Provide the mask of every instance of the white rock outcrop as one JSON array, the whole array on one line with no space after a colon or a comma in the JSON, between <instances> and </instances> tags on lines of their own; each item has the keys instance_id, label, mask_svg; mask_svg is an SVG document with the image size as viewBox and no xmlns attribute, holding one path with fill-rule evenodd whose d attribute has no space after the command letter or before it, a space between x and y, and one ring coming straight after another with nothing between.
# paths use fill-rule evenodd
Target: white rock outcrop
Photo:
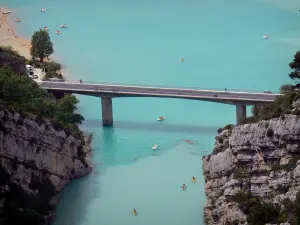
<instances>
[{"instance_id":1,"label":"white rock outcrop","mask_svg":"<svg viewBox=\"0 0 300 225\"><path fill-rule=\"evenodd\" d=\"M251 191L252 195L261 197L265 201L274 204L281 205L284 199L295 200L297 194L300 189L300 161L298 161L300 154L300 119L295 115L285 115L284 117L256 123L237 126L230 130L223 130L216 138L215 147L211 155L203 157L203 169L205 181L205 191L207 198L207 202L205 208L205 214L209 224L224 225L247 224L247 219L245 214L239 209L238 204L232 199L239 191Z\"/></svg>"}]
</instances>

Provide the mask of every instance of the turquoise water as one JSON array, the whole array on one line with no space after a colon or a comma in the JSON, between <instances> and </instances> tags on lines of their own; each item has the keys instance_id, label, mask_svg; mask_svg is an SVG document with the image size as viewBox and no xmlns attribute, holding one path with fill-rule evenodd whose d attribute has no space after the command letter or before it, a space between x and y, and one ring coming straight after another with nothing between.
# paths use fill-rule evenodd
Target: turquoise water
<instances>
[{"instance_id":1,"label":"turquoise water","mask_svg":"<svg viewBox=\"0 0 300 225\"><path fill-rule=\"evenodd\" d=\"M225 2L220 0L205 1L201 0L174 1L142 0L113 1L93 0L86 1L70 0L12 0L6 1L0 0L0 5L6 5L14 10L12 17L22 17L22 23L15 25L21 35L29 37L34 30L46 26L50 27L50 34L55 46L55 58L60 59L67 68L69 78L90 81L114 82L134 84L154 84L211 88L222 88L277 91L281 84L290 82L288 77L289 69L288 64L300 46L300 2L295 0L250 1L242 0L230 0ZM82 128L94 133L92 161L94 166L93 172L88 176L73 182L64 189L57 213L57 218L54 224L91 225L101 224L114 225L151 224L180 225L184 223L195 225L203 224L203 207L205 200L201 158L212 150L217 128L235 122L235 107L213 103L174 99L136 98L113 99L113 107L115 124L113 128L101 128L101 99L81 96L79 110L87 118ZM60 37L54 34L59 24L70 24ZM156 123L156 117L163 114L168 118L162 123ZM179 188L183 182L189 186L183 193ZM153 143L160 145L155 153L150 149ZM130 213L134 207L139 214L136 218ZM189 181L193 175L197 177L197 183L193 184ZM262 36L267 33L271 38L263 41ZM44 13L38 12L43 6L48 11ZM184 63L179 62L180 57L184 57Z\"/></svg>"}]
</instances>

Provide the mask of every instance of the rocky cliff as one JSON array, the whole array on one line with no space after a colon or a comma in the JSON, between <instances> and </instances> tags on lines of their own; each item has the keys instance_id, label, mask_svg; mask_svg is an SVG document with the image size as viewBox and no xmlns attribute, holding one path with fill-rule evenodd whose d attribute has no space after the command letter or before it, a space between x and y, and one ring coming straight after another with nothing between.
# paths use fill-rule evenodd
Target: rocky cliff
<instances>
[{"instance_id":1,"label":"rocky cliff","mask_svg":"<svg viewBox=\"0 0 300 225\"><path fill-rule=\"evenodd\" d=\"M299 101L293 104L295 108L291 114L267 121L263 121L256 123L237 126L231 129L226 129L220 132L216 137L215 146L211 155L203 157L203 169L205 181L205 192L207 197L207 201L205 207L205 216L208 224L226 225L237 224L265 224L269 223L278 224L299 224L299 220L295 210L299 210L299 206L296 205L300 195L297 195L300 189L300 155L300 120L297 112L299 105Z\"/></svg>"},{"instance_id":2,"label":"rocky cliff","mask_svg":"<svg viewBox=\"0 0 300 225\"><path fill-rule=\"evenodd\" d=\"M0 158L1 162L0 171L0 210L1 208L0 224L8 224L19 224L20 218L28 219L34 224L45 224L45 220L50 221L54 216L54 209L59 200L59 191L73 178L82 176L90 172L91 168L87 163L85 159L85 151L91 150L86 147L84 141L78 139L63 130L59 130L48 121L42 121L34 116L25 116L8 110L4 105L0 104Z\"/></svg>"},{"instance_id":3,"label":"rocky cliff","mask_svg":"<svg viewBox=\"0 0 300 225\"><path fill-rule=\"evenodd\" d=\"M12 69L16 74L27 75L26 65L26 61L24 57L15 55L14 54L10 54L2 50L7 50L7 47L0 46L0 67L8 67ZM12 49L11 51L13 51Z\"/></svg>"}]
</instances>

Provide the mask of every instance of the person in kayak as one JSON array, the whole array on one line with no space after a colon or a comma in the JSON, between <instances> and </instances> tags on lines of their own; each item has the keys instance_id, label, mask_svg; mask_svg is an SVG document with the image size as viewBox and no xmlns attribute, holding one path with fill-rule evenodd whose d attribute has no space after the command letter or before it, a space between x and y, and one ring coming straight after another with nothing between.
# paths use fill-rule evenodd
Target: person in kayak
<instances>
[{"instance_id":1,"label":"person in kayak","mask_svg":"<svg viewBox=\"0 0 300 225\"><path fill-rule=\"evenodd\" d=\"M132 211L133 215L137 215L137 213L136 209L133 209Z\"/></svg>"}]
</instances>

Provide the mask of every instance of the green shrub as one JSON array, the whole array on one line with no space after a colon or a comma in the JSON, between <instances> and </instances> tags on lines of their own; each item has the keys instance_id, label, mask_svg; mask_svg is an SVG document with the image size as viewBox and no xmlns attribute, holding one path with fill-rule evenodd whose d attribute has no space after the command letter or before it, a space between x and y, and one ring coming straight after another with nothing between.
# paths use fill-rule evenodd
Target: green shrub
<instances>
[{"instance_id":1,"label":"green shrub","mask_svg":"<svg viewBox=\"0 0 300 225\"><path fill-rule=\"evenodd\" d=\"M296 196L296 198L294 202L290 201L289 199L285 199L283 203L285 207L284 213L285 212L287 212L290 219L290 221L289 221L291 225L299 225L300 223L300 216L299 218L300 212L300 191L299 191Z\"/></svg>"},{"instance_id":2,"label":"green shrub","mask_svg":"<svg viewBox=\"0 0 300 225\"><path fill-rule=\"evenodd\" d=\"M45 80L47 80L53 78L63 79L63 78L62 74L59 73L55 71L49 71L47 72L46 72L45 76Z\"/></svg>"},{"instance_id":3,"label":"green shrub","mask_svg":"<svg viewBox=\"0 0 300 225\"><path fill-rule=\"evenodd\" d=\"M44 67L44 63L39 61L35 59L32 59L27 62L27 63L32 66L36 68L40 68L43 69Z\"/></svg>"},{"instance_id":4,"label":"green shrub","mask_svg":"<svg viewBox=\"0 0 300 225\"><path fill-rule=\"evenodd\" d=\"M223 130L231 130L236 126L232 124L227 124L229 125L224 126Z\"/></svg>"},{"instance_id":5,"label":"green shrub","mask_svg":"<svg viewBox=\"0 0 300 225\"><path fill-rule=\"evenodd\" d=\"M294 91L294 85L286 84L287 85L282 85L280 88L280 92L281 94L285 94L290 93Z\"/></svg>"},{"instance_id":6,"label":"green shrub","mask_svg":"<svg viewBox=\"0 0 300 225\"><path fill-rule=\"evenodd\" d=\"M57 72L53 71L47 71L45 75L46 80L47 79L51 78L55 78L57 76Z\"/></svg>"},{"instance_id":7,"label":"green shrub","mask_svg":"<svg viewBox=\"0 0 300 225\"><path fill-rule=\"evenodd\" d=\"M218 134L222 132L224 130L231 130L236 126L232 124L229 124L227 125L222 128L218 128L217 132Z\"/></svg>"},{"instance_id":8,"label":"green shrub","mask_svg":"<svg viewBox=\"0 0 300 225\"><path fill-rule=\"evenodd\" d=\"M278 223L283 223L288 221L288 217L289 215L287 211L284 211L280 212L278 217L277 220Z\"/></svg>"},{"instance_id":9,"label":"green shrub","mask_svg":"<svg viewBox=\"0 0 300 225\"><path fill-rule=\"evenodd\" d=\"M240 192L234 196L234 200L239 203L239 207L247 216L247 221L249 225L264 225L267 223L277 223L277 219L280 215L280 208L267 203L262 203L258 197L254 197L250 192L248 193Z\"/></svg>"},{"instance_id":10,"label":"green shrub","mask_svg":"<svg viewBox=\"0 0 300 225\"><path fill-rule=\"evenodd\" d=\"M239 204L239 208L245 213L247 217L247 221L249 225L263 225L267 223L271 223L276 224L288 222L292 225L300 225L300 191L299 191L294 202L290 201L289 199L285 199L283 202L284 207L281 211L280 206L275 206L271 204L262 202L259 197L254 197L250 192L248 193L240 192L235 195L233 199L235 201Z\"/></svg>"},{"instance_id":11,"label":"green shrub","mask_svg":"<svg viewBox=\"0 0 300 225\"><path fill-rule=\"evenodd\" d=\"M61 69L61 64L54 61L48 61L50 62L46 62L44 63L45 67L45 70L46 72L51 71L60 71Z\"/></svg>"},{"instance_id":12,"label":"green shrub","mask_svg":"<svg viewBox=\"0 0 300 225\"><path fill-rule=\"evenodd\" d=\"M295 101L295 99L299 98L299 94L293 93L289 93L278 97L277 98L273 103L271 103L263 105L257 105L252 107L252 112L253 116L248 117L239 121L238 125L250 123L255 123L262 120L268 120L273 118L277 118L288 112L293 109L293 101Z\"/></svg>"},{"instance_id":13,"label":"green shrub","mask_svg":"<svg viewBox=\"0 0 300 225\"><path fill-rule=\"evenodd\" d=\"M42 69L45 73L45 80L49 79L50 78L56 78L63 79L63 77L61 73L60 74L61 67L62 69L61 64L54 61L45 62L41 62L35 59L32 59L28 61L28 65L29 64L34 67Z\"/></svg>"},{"instance_id":14,"label":"green shrub","mask_svg":"<svg viewBox=\"0 0 300 225\"><path fill-rule=\"evenodd\" d=\"M0 52L8 53L9 54L15 56L24 60L25 62L26 60L27 59L23 56L22 56L10 46L0 46Z\"/></svg>"},{"instance_id":15,"label":"green shrub","mask_svg":"<svg viewBox=\"0 0 300 225\"><path fill-rule=\"evenodd\" d=\"M10 69L4 68L0 68L0 99L6 101L9 108L14 110L22 114L31 113L37 116L37 121L43 121L43 118L47 118L52 121L57 130L60 130L65 128L72 129L78 136L82 135L77 126L77 124L81 124L84 119L82 115L76 113L78 101L76 97L72 95L67 95L62 98L57 100L45 90L39 87L38 84L28 77L26 76L18 76L13 73Z\"/></svg>"},{"instance_id":16,"label":"green shrub","mask_svg":"<svg viewBox=\"0 0 300 225\"><path fill-rule=\"evenodd\" d=\"M238 179L249 178L250 176L250 175L246 168L234 168L232 172L233 172L233 177L234 179Z\"/></svg>"}]
</instances>

